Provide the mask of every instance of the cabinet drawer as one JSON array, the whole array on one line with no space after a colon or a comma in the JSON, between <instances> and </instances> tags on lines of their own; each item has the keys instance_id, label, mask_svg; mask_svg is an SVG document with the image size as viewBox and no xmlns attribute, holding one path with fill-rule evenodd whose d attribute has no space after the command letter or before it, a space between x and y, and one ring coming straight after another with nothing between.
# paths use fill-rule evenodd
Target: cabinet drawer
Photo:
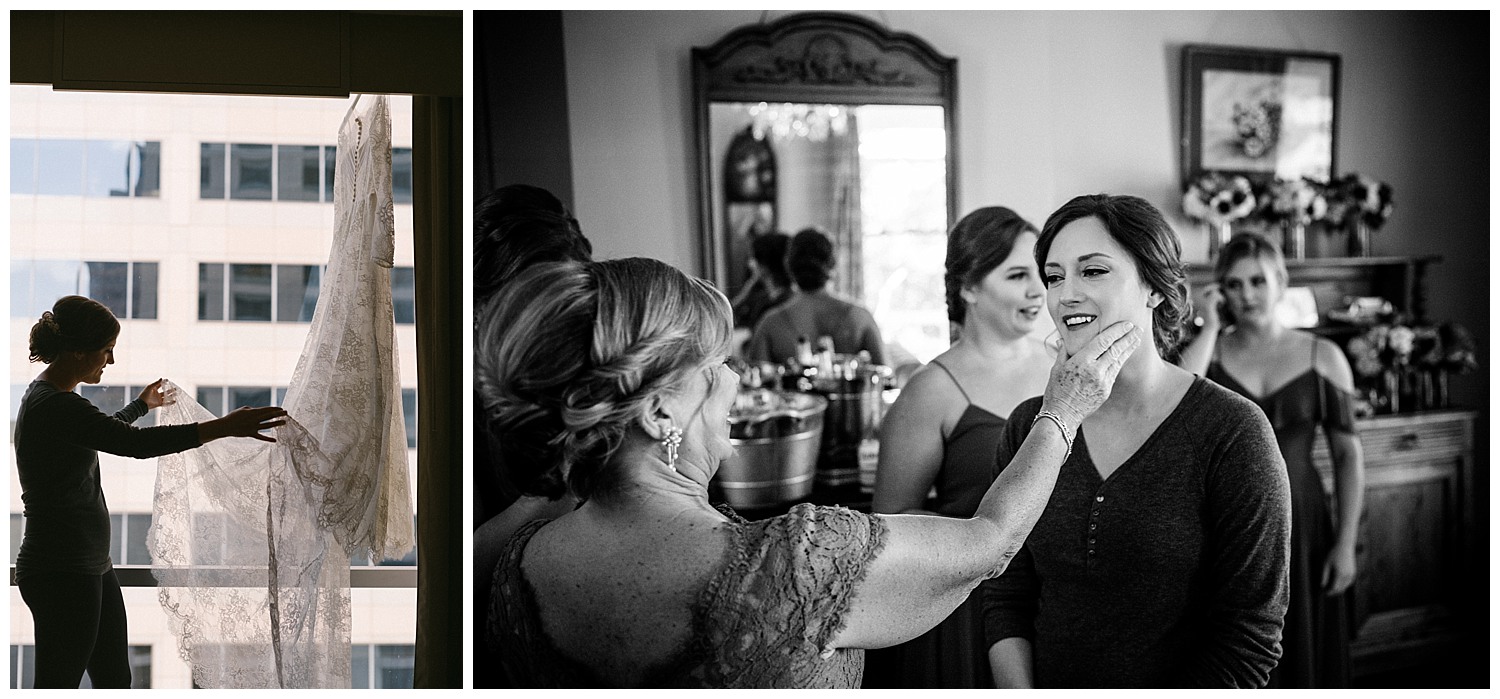
<instances>
[{"instance_id":1,"label":"cabinet drawer","mask_svg":"<svg viewBox=\"0 0 1500 699\"><path fill-rule=\"evenodd\" d=\"M1471 448L1472 434L1470 428L1472 417L1471 413L1450 413L1444 414L1380 417L1360 421L1357 425L1366 466L1375 467L1394 462L1408 463L1450 459L1459 455L1468 453ZM1330 463L1330 456L1326 441L1320 431L1313 447L1313 463L1321 465Z\"/></svg>"}]
</instances>

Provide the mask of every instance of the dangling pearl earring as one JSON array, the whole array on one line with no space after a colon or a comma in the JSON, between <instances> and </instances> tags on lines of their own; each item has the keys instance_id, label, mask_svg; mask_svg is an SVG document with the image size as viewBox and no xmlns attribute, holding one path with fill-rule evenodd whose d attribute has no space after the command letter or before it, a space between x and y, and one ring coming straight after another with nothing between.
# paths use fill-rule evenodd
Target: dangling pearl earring
<instances>
[{"instance_id":1,"label":"dangling pearl earring","mask_svg":"<svg viewBox=\"0 0 1500 699\"><path fill-rule=\"evenodd\" d=\"M675 426L675 424L669 424L662 439L662 444L666 451L666 459L668 467L675 473L677 471L675 467L675 462L678 456L678 449L682 442L682 430Z\"/></svg>"}]
</instances>

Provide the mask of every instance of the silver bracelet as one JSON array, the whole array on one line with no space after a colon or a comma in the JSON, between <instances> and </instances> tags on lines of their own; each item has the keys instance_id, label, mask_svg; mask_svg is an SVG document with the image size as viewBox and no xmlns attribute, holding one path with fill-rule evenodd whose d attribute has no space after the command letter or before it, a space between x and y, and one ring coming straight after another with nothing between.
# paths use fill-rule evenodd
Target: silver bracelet
<instances>
[{"instance_id":1,"label":"silver bracelet","mask_svg":"<svg viewBox=\"0 0 1500 699\"><path fill-rule=\"evenodd\" d=\"M1070 435L1065 422L1058 414L1045 410L1041 410L1036 416L1033 422L1033 427L1039 422L1044 419L1050 420L1056 424L1060 430L1066 445L1065 461L1070 457L1073 444L1073 439Z\"/></svg>"}]
</instances>

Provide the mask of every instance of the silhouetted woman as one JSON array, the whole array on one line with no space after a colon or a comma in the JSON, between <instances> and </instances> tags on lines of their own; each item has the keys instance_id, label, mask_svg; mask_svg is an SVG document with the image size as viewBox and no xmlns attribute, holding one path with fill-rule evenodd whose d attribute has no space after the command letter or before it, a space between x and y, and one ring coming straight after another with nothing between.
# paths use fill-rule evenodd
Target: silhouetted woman
<instances>
[{"instance_id":1,"label":"silhouetted woman","mask_svg":"<svg viewBox=\"0 0 1500 699\"><path fill-rule=\"evenodd\" d=\"M183 451L222 437L239 436L276 441L258 431L284 424L285 411L276 407L240 408L221 418L194 424L137 428L129 425L152 409L174 402L174 396L164 392L164 378L153 382L138 397L114 415L107 415L73 390L81 383L98 384L106 367L114 363L114 347L121 326L106 306L82 296L65 296L43 315L30 331L29 358L48 365L28 387L17 410L14 440L26 524L16 563L16 584L35 621L35 688L77 688L86 669L96 688L130 688L125 607L110 557L110 517L101 486L98 451L141 459Z\"/></svg>"}]
</instances>

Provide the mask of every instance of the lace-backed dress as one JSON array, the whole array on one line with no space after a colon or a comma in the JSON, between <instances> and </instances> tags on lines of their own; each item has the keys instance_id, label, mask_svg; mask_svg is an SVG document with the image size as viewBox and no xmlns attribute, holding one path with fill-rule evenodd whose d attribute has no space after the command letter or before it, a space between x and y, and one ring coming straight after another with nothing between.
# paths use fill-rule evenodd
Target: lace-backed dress
<instances>
[{"instance_id":1,"label":"lace-backed dress","mask_svg":"<svg viewBox=\"0 0 1500 699\"><path fill-rule=\"evenodd\" d=\"M394 247L389 115L386 97L367 98L362 112L349 111L339 132L335 178L336 231L313 320L284 402L291 420L275 430L276 444L247 439L224 439L159 460L152 526L147 537L161 604L198 687L349 687L350 661L348 564L351 556L368 550L375 561L398 555L412 547L412 520L389 275ZM179 389L177 403L160 409L159 425L213 420L214 416Z\"/></svg>"},{"instance_id":2,"label":"lace-backed dress","mask_svg":"<svg viewBox=\"0 0 1500 699\"><path fill-rule=\"evenodd\" d=\"M724 563L700 591L692 608L692 635L680 656L667 662L642 684L648 687L751 688L857 688L864 668L864 650L826 647L842 629L854 590L883 544L886 528L880 518L846 509L801 504L786 515L752 523L731 514L731 541ZM502 664L502 673L515 687L604 687L612 684L583 664L563 655L545 635L532 590L522 571L522 556L529 541L548 522L540 519L521 528L506 545L495 571L486 635L491 659Z\"/></svg>"}]
</instances>

